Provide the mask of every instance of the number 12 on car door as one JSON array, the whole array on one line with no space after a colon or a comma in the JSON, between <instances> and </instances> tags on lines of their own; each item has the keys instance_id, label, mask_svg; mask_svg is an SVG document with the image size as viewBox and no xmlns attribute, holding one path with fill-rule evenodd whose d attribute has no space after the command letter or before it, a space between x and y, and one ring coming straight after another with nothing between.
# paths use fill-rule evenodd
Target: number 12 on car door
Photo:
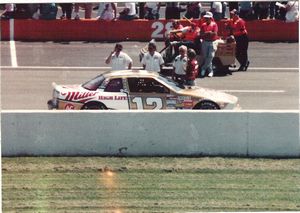
<instances>
[{"instance_id":1,"label":"number 12 on car door","mask_svg":"<svg viewBox=\"0 0 300 213\"><path fill-rule=\"evenodd\" d=\"M163 109L163 102L161 98L157 97L141 97L135 96L130 98L130 108L133 109L143 110L145 109L158 110Z\"/></svg>"}]
</instances>

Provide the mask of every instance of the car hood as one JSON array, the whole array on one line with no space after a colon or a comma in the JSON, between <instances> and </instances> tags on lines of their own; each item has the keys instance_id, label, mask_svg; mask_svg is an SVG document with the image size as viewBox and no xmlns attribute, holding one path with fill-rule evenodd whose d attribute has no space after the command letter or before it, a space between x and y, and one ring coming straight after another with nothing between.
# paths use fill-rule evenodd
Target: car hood
<instances>
[{"instance_id":1,"label":"car hood","mask_svg":"<svg viewBox=\"0 0 300 213\"><path fill-rule=\"evenodd\" d=\"M72 90L76 91L81 90L85 90L80 84L72 85L58 85L54 82L53 84L52 82L52 85L54 88L55 89L58 91L68 91Z\"/></svg>"},{"instance_id":2,"label":"car hood","mask_svg":"<svg viewBox=\"0 0 300 213\"><path fill-rule=\"evenodd\" d=\"M84 102L88 100L92 99L99 93L96 91L90 91L83 88L82 85L58 85L54 83L53 84L54 89L58 92L57 97L63 100L71 101Z\"/></svg>"},{"instance_id":3,"label":"car hood","mask_svg":"<svg viewBox=\"0 0 300 213\"><path fill-rule=\"evenodd\" d=\"M199 98L208 99L218 103L220 102L225 103L237 103L238 99L237 97L223 92L211 89L206 88L194 87L190 89L184 89L180 91L180 94L183 95L191 96Z\"/></svg>"}]
</instances>

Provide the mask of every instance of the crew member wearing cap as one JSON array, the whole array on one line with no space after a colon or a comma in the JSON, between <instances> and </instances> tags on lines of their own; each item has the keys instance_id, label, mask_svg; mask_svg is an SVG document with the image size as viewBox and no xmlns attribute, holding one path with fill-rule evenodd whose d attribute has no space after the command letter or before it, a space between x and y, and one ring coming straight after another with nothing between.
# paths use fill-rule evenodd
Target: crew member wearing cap
<instances>
[{"instance_id":1,"label":"crew member wearing cap","mask_svg":"<svg viewBox=\"0 0 300 213\"><path fill-rule=\"evenodd\" d=\"M213 16L211 12L206 12L206 14L202 17L206 20L205 21L201 26L200 36L203 40L202 45L202 51L204 58L204 63L202 67L201 68L201 77L204 77L207 71L209 72L208 76L211 77L213 76L213 72L212 63L213 58L217 49L217 47L214 43L218 38L217 34L218 32L218 27L216 23L213 19Z\"/></svg>"},{"instance_id":2,"label":"crew member wearing cap","mask_svg":"<svg viewBox=\"0 0 300 213\"><path fill-rule=\"evenodd\" d=\"M230 13L231 20L230 21L228 25L228 27L230 30L231 34L235 37L236 43L236 58L240 64L238 71L247 71L250 62L248 60L248 42L249 44L248 34L246 29L245 22L242 18L239 17L239 15L238 11L234 9Z\"/></svg>"},{"instance_id":3,"label":"crew member wearing cap","mask_svg":"<svg viewBox=\"0 0 300 213\"><path fill-rule=\"evenodd\" d=\"M107 58L105 62L107 64L111 64L112 70L116 71L117 70L122 70L131 69L132 65L132 60L127 54L122 51L123 47L120 43L116 44L114 49Z\"/></svg>"},{"instance_id":4,"label":"crew member wearing cap","mask_svg":"<svg viewBox=\"0 0 300 213\"><path fill-rule=\"evenodd\" d=\"M163 57L162 57L160 53L156 51L156 46L155 42L150 42L148 45L148 51L144 56L142 59L141 63L142 63L144 69L148 71L160 72L164 63Z\"/></svg>"}]
</instances>

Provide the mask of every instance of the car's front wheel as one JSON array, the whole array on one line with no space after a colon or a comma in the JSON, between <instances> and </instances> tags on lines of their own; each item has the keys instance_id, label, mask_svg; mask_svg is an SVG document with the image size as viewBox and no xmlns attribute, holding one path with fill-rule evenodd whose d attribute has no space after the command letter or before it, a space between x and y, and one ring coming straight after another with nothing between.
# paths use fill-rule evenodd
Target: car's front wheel
<instances>
[{"instance_id":1,"label":"car's front wheel","mask_svg":"<svg viewBox=\"0 0 300 213\"><path fill-rule=\"evenodd\" d=\"M219 105L212 101L206 100L204 101L202 101L197 104L193 109L204 110L218 110L220 109Z\"/></svg>"},{"instance_id":2,"label":"car's front wheel","mask_svg":"<svg viewBox=\"0 0 300 213\"><path fill-rule=\"evenodd\" d=\"M104 104L97 102L92 102L85 104L82 108L82 110L106 110L107 108Z\"/></svg>"}]
</instances>

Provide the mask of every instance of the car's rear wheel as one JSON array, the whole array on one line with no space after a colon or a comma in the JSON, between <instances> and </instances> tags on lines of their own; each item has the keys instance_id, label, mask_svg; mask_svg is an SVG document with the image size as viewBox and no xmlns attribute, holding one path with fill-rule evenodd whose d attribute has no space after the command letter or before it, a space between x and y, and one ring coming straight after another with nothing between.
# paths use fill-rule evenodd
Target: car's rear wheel
<instances>
[{"instance_id":1,"label":"car's rear wheel","mask_svg":"<svg viewBox=\"0 0 300 213\"><path fill-rule=\"evenodd\" d=\"M202 101L196 105L193 109L204 110L218 110L220 109L219 105L212 101L204 100L206 101Z\"/></svg>"},{"instance_id":2,"label":"car's rear wheel","mask_svg":"<svg viewBox=\"0 0 300 213\"><path fill-rule=\"evenodd\" d=\"M84 110L106 110L107 108L104 104L97 102L91 102L86 104L81 108Z\"/></svg>"}]
</instances>

